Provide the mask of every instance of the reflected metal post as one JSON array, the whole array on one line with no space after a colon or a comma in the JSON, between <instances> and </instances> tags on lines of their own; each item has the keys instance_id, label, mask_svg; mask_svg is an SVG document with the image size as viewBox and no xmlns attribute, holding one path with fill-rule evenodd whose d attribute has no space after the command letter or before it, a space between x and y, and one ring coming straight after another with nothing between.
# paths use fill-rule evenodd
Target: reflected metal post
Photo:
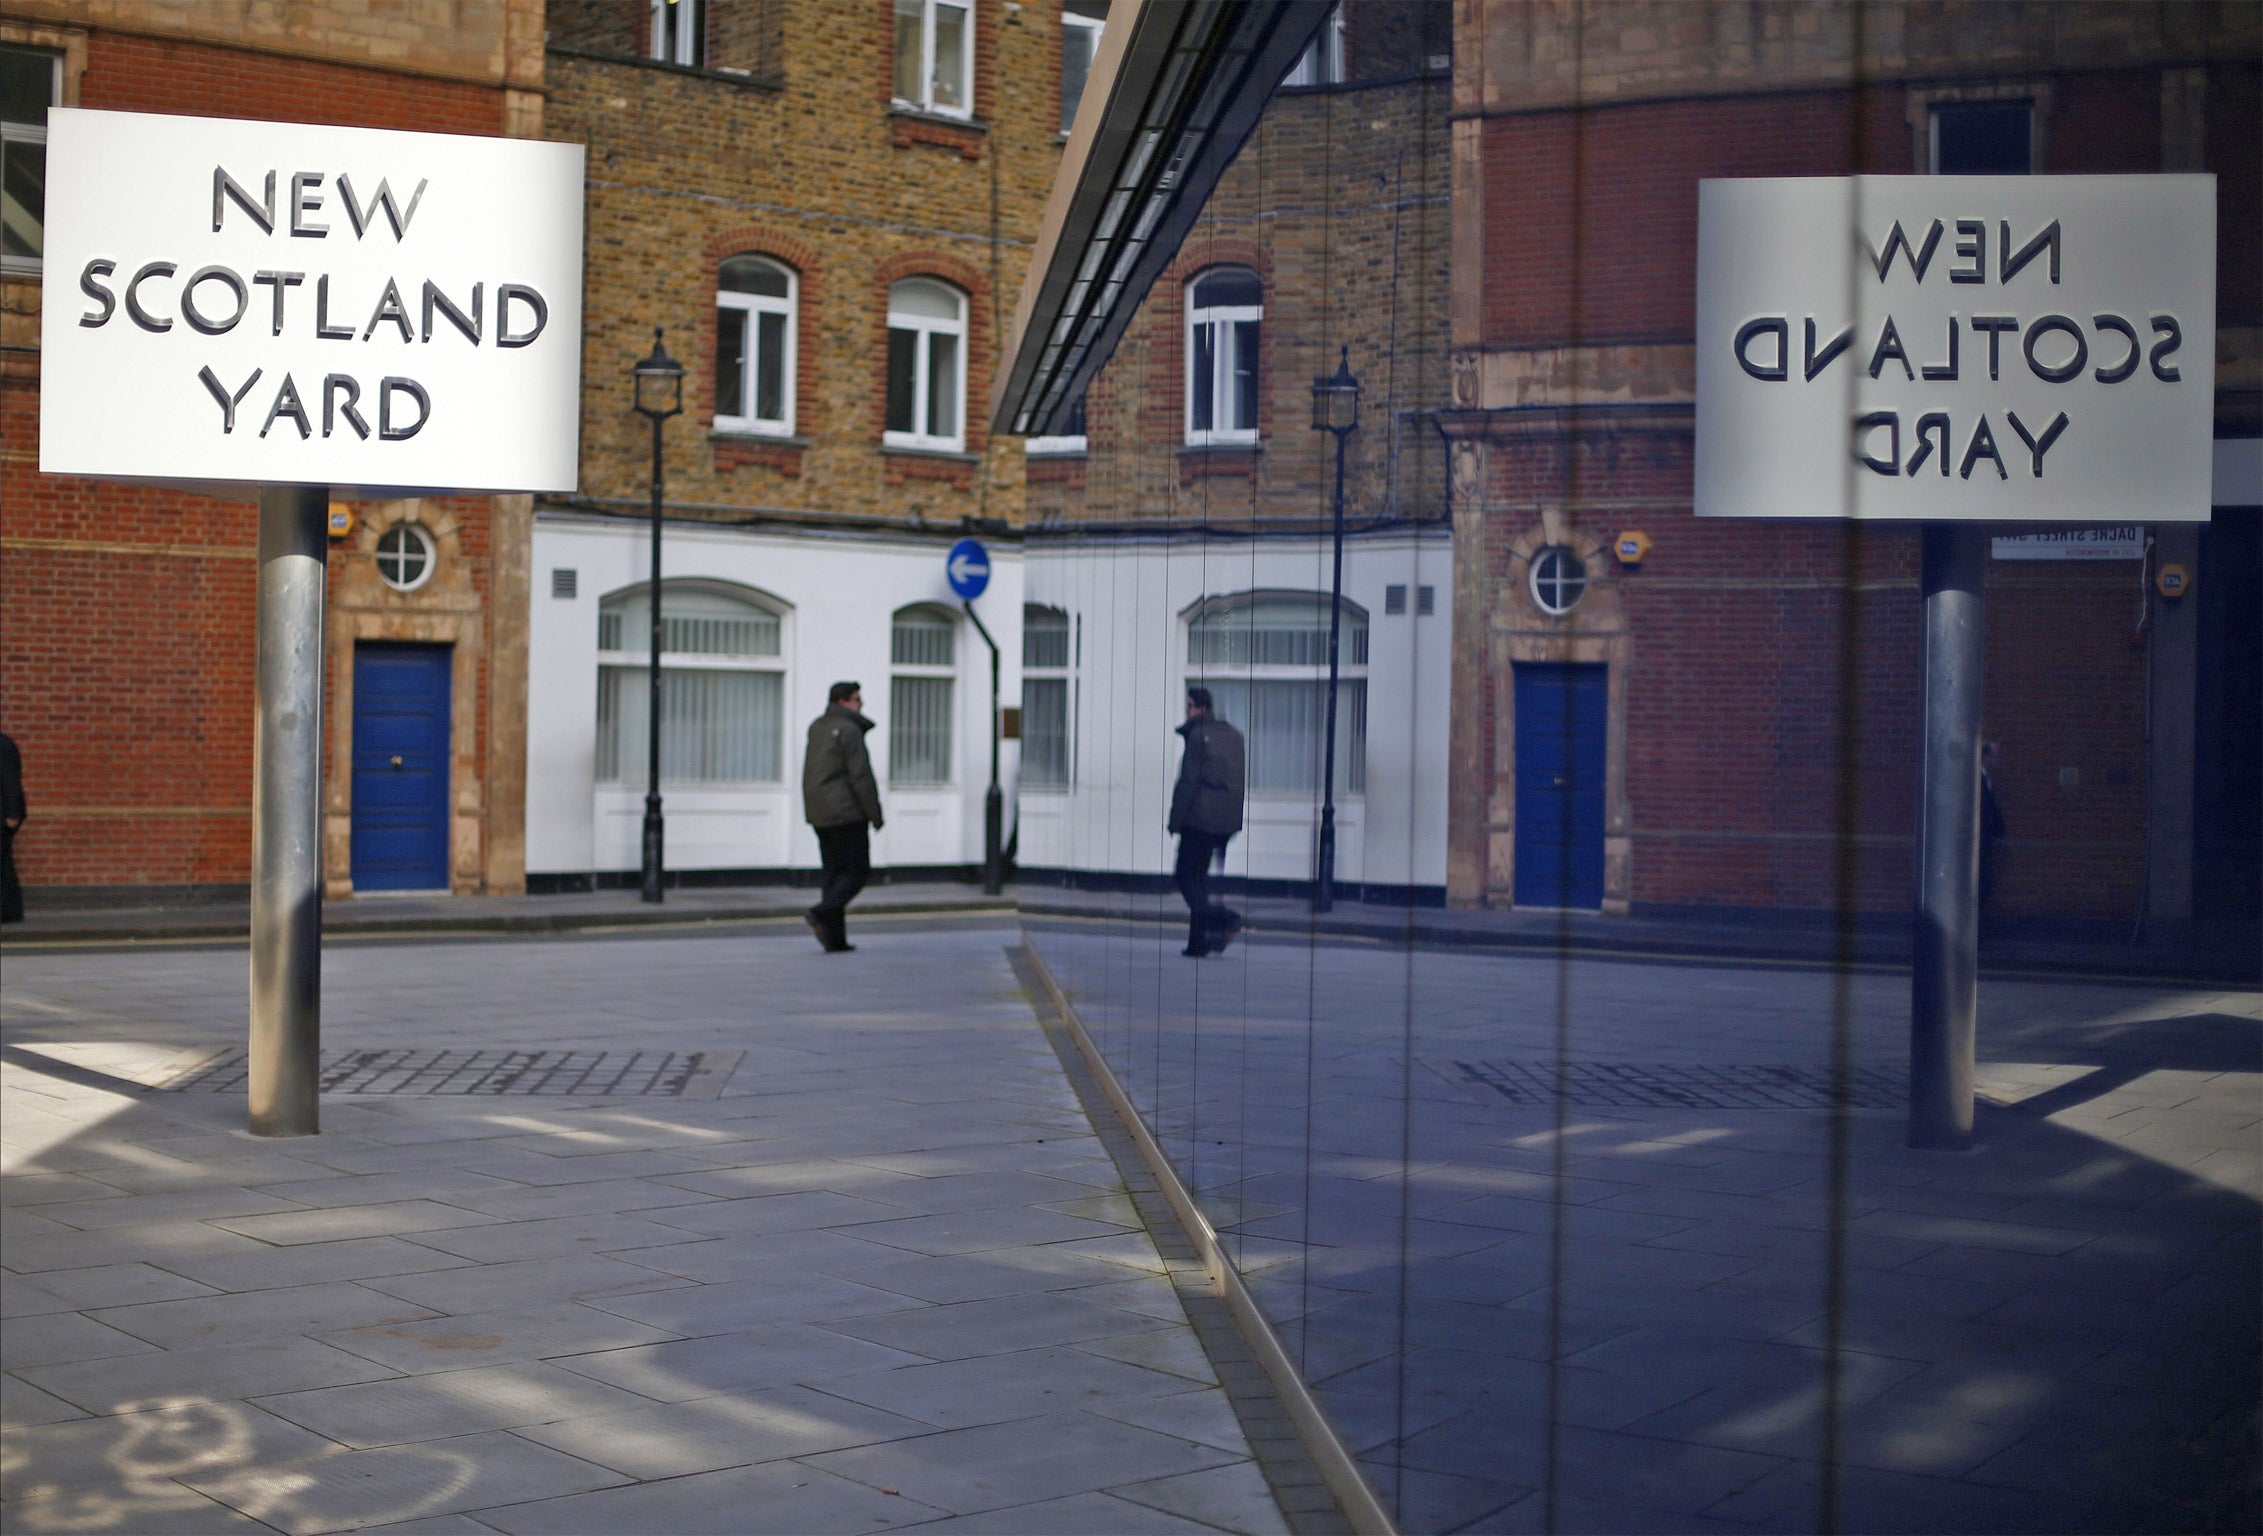
<instances>
[{"instance_id":1,"label":"reflected metal post","mask_svg":"<svg viewBox=\"0 0 2263 1536\"><path fill-rule=\"evenodd\" d=\"M650 529L649 631L648 636L648 777L641 836L641 901L648 903L663 902L664 822L660 789L662 708L661 654L662 650L663 416L651 416L653 445Z\"/></svg>"},{"instance_id":2,"label":"reflected metal post","mask_svg":"<svg viewBox=\"0 0 2263 1536\"><path fill-rule=\"evenodd\" d=\"M962 606L990 652L991 707L990 712L990 768L984 808L984 892L993 896L1002 892L1002 792L1000 776L1000 649L975 610L971 600L962 600Z\"/></svg>"},{"instance_id":3,"label":"reflected metal post","mask_svg":"<svg viewBox=\"0 0 2263 1536\"><path fill-rule=\"evenodd\" d=\"M327 487L264 487L259 494L255 729L248 1047L248 1114L252 1135L301 1136L319 1132L320 968L321 955L320 806L328 492Z\"/></svg>"},{"instance_id":4,"label":"reflected metal post","mask_svg":"<svg viewBox=\"0 0 2263 1536\"><path fill-rule=\"evenodd\" d=\"M662 328L656 327L654 351L632 368L635 409L648 417L652 426L652 459L648 663L648 783L641 837L641 900L647 903L663 902L664 826L660 789L662 717L662 631L663 427L665 420L682 411L683 366L664 351Z\"/></svg>"},{"instance_id":5,"label":"reflected metal post","mask_svg":"<svg viewBox=\"0 0 2263 1536\"><path fill-rule=\"evenodd\" d=\"M1925 525L1922 536L1924 689L1918 884L1913 939L1909 1145L1922 1148L1959 1149L1969 1146L1973 1128L1976 1001L1980 743L1984 676L1985 590L1989 529L1979 523Z\"/></svg>"},{"instance_id":6,"label":"reflected metal post","mask_svg":"<svg viewBox=\"0 0 2263 1536\"><path fill-rule=\"evenodd\" d=\"M1336 862L1334 789L1340 672L1340 640L1345 527L1344 522L1345 451L1348 434L1357 427L1360 386L1348 367L1348 346L1344 346L1336 375L1313 380L1313 429L1329 431L1335 438L1335 473L1332 524L1332 575L1328 652L1329 667L1323 749L1323 791L1312 910L1320 914L1332 910Z\"/></svg>"}]
</instances>

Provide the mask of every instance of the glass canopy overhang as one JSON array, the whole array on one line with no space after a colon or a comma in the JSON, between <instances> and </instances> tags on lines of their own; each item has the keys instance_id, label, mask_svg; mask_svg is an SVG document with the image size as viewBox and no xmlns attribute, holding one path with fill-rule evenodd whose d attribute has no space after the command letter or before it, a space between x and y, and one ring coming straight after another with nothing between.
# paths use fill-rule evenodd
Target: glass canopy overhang
<instances>
[{"instance_id":1,"label":"glass canopy overhang","mask_svg":"<svg viewBox=\"0 0 2263 1536\"><path fill-rule=\"evenodd\" d=\"M1143 296L1171 257L1260 116L1267 99L1329 15L1329 0L1120 0L1103 35L1047 207L1019 304L1008 359L991 398L994 429L1020 436L1052 432L1114 347Z\"/></svg>"}]
</instances>

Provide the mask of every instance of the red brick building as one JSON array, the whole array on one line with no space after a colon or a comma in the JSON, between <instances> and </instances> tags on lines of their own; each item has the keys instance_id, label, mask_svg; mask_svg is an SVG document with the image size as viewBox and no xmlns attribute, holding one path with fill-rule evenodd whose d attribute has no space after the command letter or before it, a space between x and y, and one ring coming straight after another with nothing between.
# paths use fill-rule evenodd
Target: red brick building
<instances>
[{"instance_id":1,"label":"red brick building","mask_svg":"<svg viewBox=\"0 0 2263 1536\"><path fill-rule=\"evenodd\" d=\"M1528 4L1489 0L1458 11L1453 260L1456 623L1449 896L1458 903L1519 904L1535 784L1519 774L1520 693L1547 677L1574 676L1598 706L1602 907L1826 909L1845 875L1861 908L1899 910L1912 890L1920 692L1917 533L1906 529L1697 521L1691 511L1697 197L1700 178L1951 172L2214 172L2219 187L2218 499L2263 432L2262 14L2251 6L1900 4L1763 8L1675 3ZM1985 733L2001 745L1996 787L2008 820L1997 912L2116 920L2254 912L2255 688L2256 510L2220 509L2214 527L2155 524L2143 559L1991 563ZM2195 598L2164 600L2149 579L2164 561L2198 572ZM1614 558L1616 536L1639 530L1651 547L1636 565Z\"/></svg>"},{"instance_id":2,"label":"red brick building","mask_svg":"<svg viewBox=\"0 0 2263 1536\"><path fill-rule=\"evenodd\" d=\"M153 0L11 0L0 26L7 75L8 241L0 305L0 723L23 749L31 814L15 850L34 902L241 893L249 866L256 510L250 505L160 490L42 476L38 471L41 145L47 105L504 136L539 135L543 110L541 0L474 0L439 11L305 0L281 7L176 6ZM363 645L412 644L446 652L446 885L463 892L523 886L524 592L530 510L523 497L357 505L351 532L333 539L329 584L325 864L332 891L350 889L354 657ZM425 556L410 582L400 561L377 560L387 534Z\"/></svg>"}]
</instances>

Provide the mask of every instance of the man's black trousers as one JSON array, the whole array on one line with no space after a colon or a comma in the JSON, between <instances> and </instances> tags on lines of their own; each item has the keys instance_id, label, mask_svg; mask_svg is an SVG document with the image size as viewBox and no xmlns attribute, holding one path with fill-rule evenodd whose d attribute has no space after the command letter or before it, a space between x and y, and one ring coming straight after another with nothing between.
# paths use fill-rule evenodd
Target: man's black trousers
<instances>
[{"instance_id":1,"label":"man's black trousers","mask_svg":"<svg viewBox=\"0 0 2263 1536\"><path fill-rule=\"evenodd\" d=\"M1238 925L1239 914L1212 902L1209 889L1211 866L1234 834L1181 833L1174 874L1175 882L1191 914L1187 949L1199 952L1213 948L1218 937Z\"/></svg>"},{"instance_id":2,"label":"man's black trousers","mask_svg":"<svg viewBox=\"0 0 2263 1536\"><path fill-rule=\"evenodd\" d=\"M828 941L836 945L845 943L845 909L866 884L870 873L869 827L862 823L815 829L821 852L823 888L812 913L825 928Z\"/></svg>"}]
</instances>

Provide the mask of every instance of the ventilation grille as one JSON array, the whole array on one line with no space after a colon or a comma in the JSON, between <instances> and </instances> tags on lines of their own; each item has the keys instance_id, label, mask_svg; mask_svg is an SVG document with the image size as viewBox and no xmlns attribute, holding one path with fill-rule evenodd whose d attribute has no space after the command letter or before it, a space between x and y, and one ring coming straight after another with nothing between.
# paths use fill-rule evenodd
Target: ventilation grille
<instances>
[{"instance_id":1,"label":"ventilation grille","mask_svg":"<svg viewBox=\"0 0 2263 1536\"><path fill-rule=\"evenodd\" d=\"M472 1096L644 1096L715 1097L740 1058L739 1052L450 1050L426 1048L323 1051L318 1065L318 1089L325 1094ZM215 1052L155 1087L156 1092L244 1092L248 1082L248 1052L235 1048Z\"/></svg>"},{"instance_id":2,"label":"ventilation grille","mask_svg":"<svg viewBox=\"0 0 2263 1536\"><path fill-rule=\"evenodd\" d=\"M575 599L578 594L578 570L571 568L553 568L551 572L551 594L554 599Z\"/></svg>"},{"instance_id":3,"label":"ventilation grille","mask_svg":"<svg viewBox=\"0 0 2263 1536\"><path fill-rule=\"evenodd\" d=\"M1458 1060L1434 1064L1447 1079L1489 1089L1514 1105L1545 1105L1560 1096L1570 1105L1595 1108L1830 1110L1833 1106L1831 1070L1826 1066L1670 1064L1586 1060L1565 1062L1560 1073L1555 1062ZM1908 1102L1907 1072L1877 1067L1856 1067L1848 1075L1846 1106L1853 1109L1898 1109Z\"/></svg>"}]
</instances>

